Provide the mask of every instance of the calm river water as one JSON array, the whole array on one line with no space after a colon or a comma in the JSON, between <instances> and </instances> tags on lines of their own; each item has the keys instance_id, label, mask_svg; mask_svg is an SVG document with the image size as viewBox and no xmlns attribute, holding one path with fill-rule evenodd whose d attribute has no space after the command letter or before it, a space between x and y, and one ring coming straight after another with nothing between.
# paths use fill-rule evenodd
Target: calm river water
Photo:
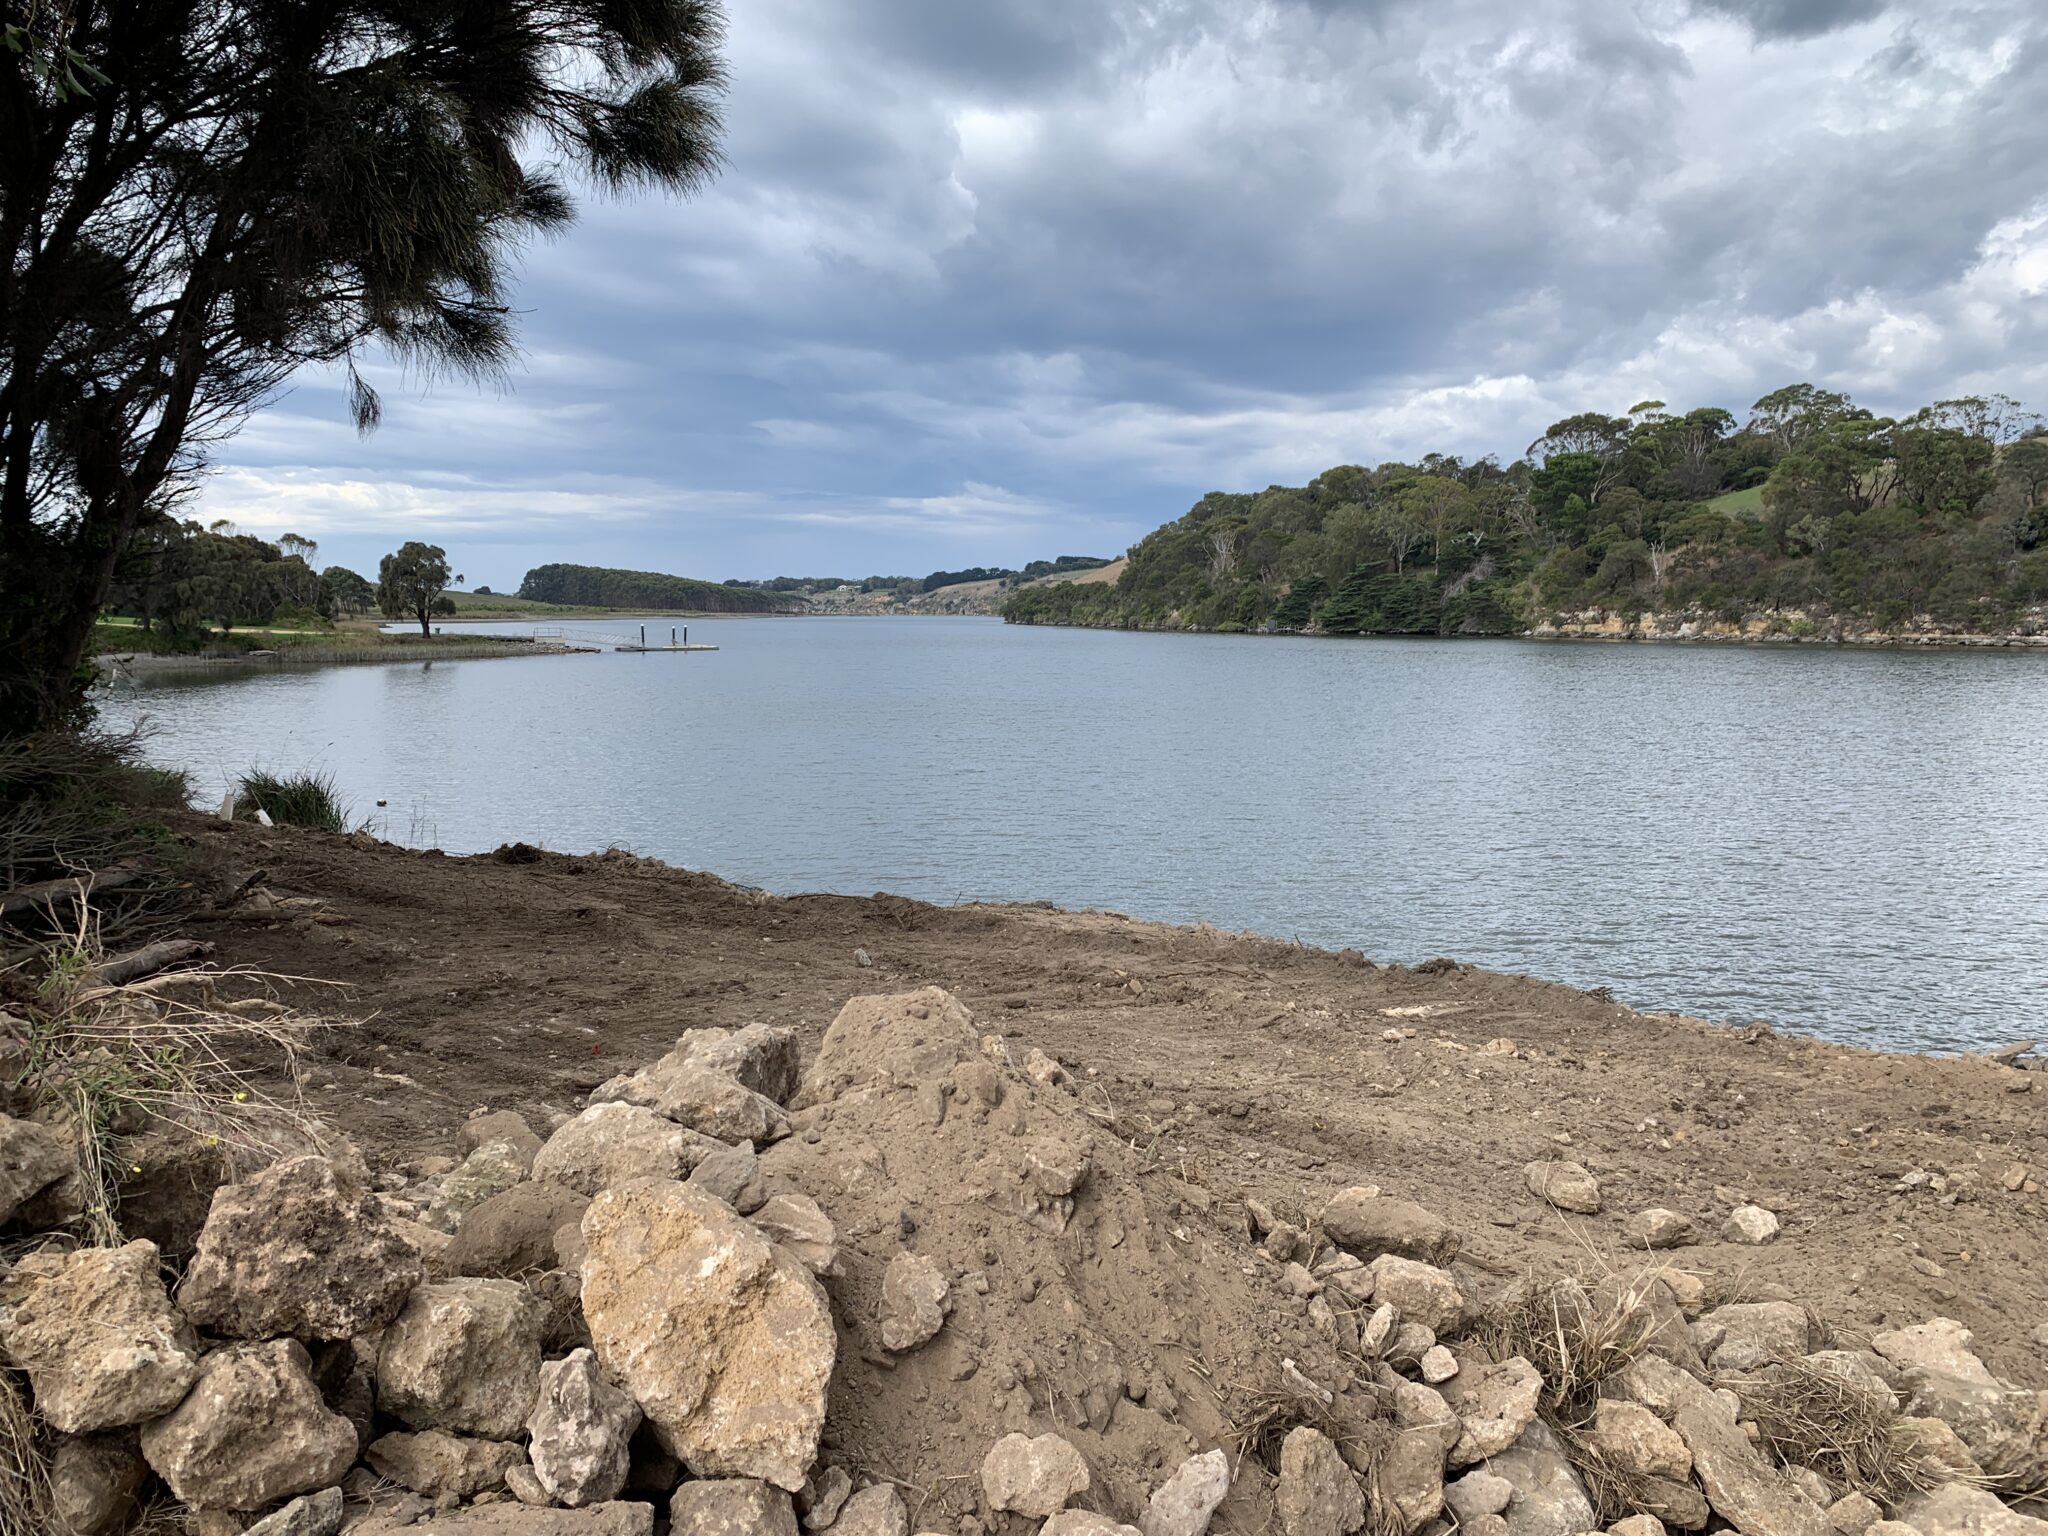
<instances>
[{"instance_id":1,"label":"calm river water","mask_svg":"<svg viewBox=\"0 0 2048 1536\"><path fill-rule=\"evenodd\" d=\"M110 693L106 718L155 722L154 757L190 768L210 796L245 767L325 770L385 837L468 853L518 838L569 852L615 845L781 892L886 890L940 902L1037 899L1245 929L1411 962L1438 955L1588 986L1604 983L1632 1005L1777 1024L1877 1046L1955 1050L2048 1031L2048 655L1174 636L1010 627L982 618L690 620L718 654L620 654L276 671L229 679L157 679ZM565 627L595 637L635 627L613 621Z\"/></svg>"}]
</instances>

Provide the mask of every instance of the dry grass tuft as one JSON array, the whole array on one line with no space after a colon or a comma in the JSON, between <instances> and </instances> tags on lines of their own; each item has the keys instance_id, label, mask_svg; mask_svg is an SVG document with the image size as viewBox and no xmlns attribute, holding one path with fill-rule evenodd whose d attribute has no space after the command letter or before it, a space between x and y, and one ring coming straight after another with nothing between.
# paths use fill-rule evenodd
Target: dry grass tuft
<instances>
[{"instance_id":1,"label":"dry grass tuft","mask_svg":"<svg viewBox=\"0 0 2048 1536\"><path fill-rule=\"evenodd\" d=\"M1727 1382L1742 1395L1744 1415L1759 1426L1759 1448L1782 1464L1809 1468L1836 1484L1862 1492L1889 1507L1911 1494L1927 1492L1956 1477L1954 1472L1904 1444L1894 1431L1896 1408L1845 1376L1808 1359L1780 1363L1761 1375L1732 1378Z\"/></svg>"},{"instance_id":2,"label":"dry grass tuft","mask_svg":"<svg viewBox=\"0 0 2048 1536\"><path fill-rule=\"evenodd\" d=\"M1647 1494L1637 1477L1608 1463L1586 1439L1604 1384L1647 1353L1660 1321L1648 1303L1655 1272L1647 1271L1630 1282L1611 1274L1589 1284L1574 1276L1558 1279L1523 1278L1480 1334L1495 1360L1521 1354L1545 1380L1539 1411L1584 1480L1595 1505L1608 1522L1646 1510Z\"/></svg>"},{"instance_id":3,"label":"dry grass tuft","mask_svg":"<svg viewBox=\"0 0 2048 1536\"><path fill-rule=\"evenodd\" d=\"M299 1062L306 1045L341 1022L288 1007L271 995L286 978L242 970L187 972L110 987L92 981L100 959L89 914L84 913L70 945L47 954L35 1005L28 1011L23 1083L78 1139L87 1233L95 1243L113 1245L122 1240L115 1213L119 1188L129 1170L120 1157L124 1139L143 1130L169 1127L221 1148L230 1160L264 1161L329 1145L330 1135L304 1103ZM286 1088L275 1093L260 1085L256 1069L280 1067ZM227 1000L227 990L252 994Z\"/></svg>"},{"instance_id":4,"label":"dry grass tuft","mask_svg":"<svg viewBox=\"0 0 2048 1536\"><path fill-rule=\"evenodd\" d=\"M1289 1433L1300 1427L1314 1428L1338 1444L1344 1444L1354 1435L1320 1398L1281 1381L1278 1385L1247 1392L1236 1417L1232 1434L1240 1460L1250 1458L1276 1476L1279 1469L1281 1444Z\"/></svg>"},{"instance_id":5,"label":"dry grass tuft","mask_svg":"<svg viewBox=\"0 0 2048 1536\"><path fill-rule=\"evenodd\" d=\"M38 1439L27 1388L14 1371L0 1370L0 1536L44 1536L51 1528L48 1454Z\"/></svg>"}]
</instances>

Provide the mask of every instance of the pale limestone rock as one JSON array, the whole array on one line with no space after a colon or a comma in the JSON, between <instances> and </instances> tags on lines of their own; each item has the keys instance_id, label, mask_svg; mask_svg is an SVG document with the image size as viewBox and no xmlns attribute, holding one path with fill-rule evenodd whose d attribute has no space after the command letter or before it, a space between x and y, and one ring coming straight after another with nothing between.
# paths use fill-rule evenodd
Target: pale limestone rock
<instances>
[{"instance_id":1,"label":"pale limestone rock","mask_svg":"<svg viewBox=\"0 0 2048 1536\"><path fill-rule=\"evenodd\" d=\"M664 1441L699 1477L755 1476L792 1491L802 1486L816 1455L837 1343L826 1296L810 1271L717 1199L675 1182L642 1179L600 1194L583 1219L582 1305L598 1359L638 1402Z\"/></svg>"},{"instance_id":2,"label":"pale limestone rock","mask_svg":"<svg viewBox=\"0 0 2048 1536\"><path fill-rule=\"evenodd\" d=\"M796 1524L788 1492L752 1478L714 1478L686 1482L676 1489L670 1500L671 1536L796 1536Z\"/></svg>"},{"instance_id":3,"label":"pale limestone rock","mask_svg":"<svg viewBox=\"0 0 2048 1536\"><path fill-rule=\"evenodd\" d=\"M1961 1483L1950 1483L1931 1493L1909 1499L1899 1510L1898 1520L1923 1536L2048 1536L2048 1521L2026 1515L2006 1505L1991 1491Z\"/></svg>"},{"instance_id":4,"label":"pale limestone rock","mask_svg":"<svg viewBox=\"0 0 2048 1536\"><path fill-rule=\"evenodd\" d=\"M1433 1522L1444 1508L1444 1455L1441 1440L1433 1429L1419 1428L1399 1432L1388 1445L1373 1474L1378 1499L1394 1512L1403 1530L1412 1536Z\"/></svg>"},{"instance_id":5,"label":"pale limestone rock","mask_svg":"<svg viewBox=\"0 0 2048 1536\"><path fill-rule=\"evenodd\" d=\"M750 1215L759 1210L769 1197L770 1191L765 1174L752 1147L742 1144L708 1155L691 1173L688 1182L720 1198L742 1215Z\"/></svg>"},{"instance_id":6,"label":"pale limestone rock","mask_svg":"<svg viewBox=\"0 0 2048 1536\"><path fill-rule=\"evenodd\" d=\"M524 1181L536 1155L509 1140L489 1141L470 1153L459 1167L447 1176L427 1212L424 1223L442 1233L454 1234L465 1216L493 1197Z\"/></svg>"},{"instance_id":7,"label":"pale limestone rock","mask_svg":"<svg viewBox=\"0 0 2048 1536\"><path fill-rule=\"evenodd\" d=\"M797 1030L786 1026L772 1026L756 1022L736 1030L697 1028L682 1034L668 1059L679 1065L724 1072L745 1087L783 1106L789 1103L800 1081L800 1060Z\"/></svg>"},{"instance_id":8,"label":"pale limestone rock","mask_svg":"<svg viewBox=\"0 0 2048 1536\"><path fill-rule=\"evenodd\" d=\"M381 1476L430 1499L446 1493L466 1499L504 1485L509 1471L526 1460L525 1452L516 1443L449 1434L435 1429L416 1433L395 1432L374 1440L363 1455L366 1463Z\"/></svg>"},{"instance_id":9,"label":"pale limestone rock","mask_svg":"<svg viewBox=\"0 0 2048 1536\"><path fill-rule=\"evenodd\" d=\"M1969 1347L1974 1337L1968 1328L1953 1319L1938 1317L1921 1324L1876 1334L1871 1342L1877 1354L1899 1366L1924 1369L1960 1380L1992 1385L1995 1377Z\"/></svg>"},{"instance_id":10,"label":"pale limestone rock","mask_svg":"<svg viewBox=\"0 0 2048 1536\"><path fill-rule=\"evenodd\" d=\"M1847 1494L1828 1506L1826 1512L1830 1527L1839 1536L1864 1536L1870 1527L1884 1518L1882 1507L1868 1495L1859 1491Z\"/></svg>"},{"instance_id":11,"label":"pale limestone rock","mask_svg":"<svg viewBox=\"0 0 2048 1536\"><path fill-rule=\"evenodd\" d=\"M1139 1525L1142 1536L1203 1536L1215 1511L1229 1491L1232 1480L1228 1457L1221 1448L1188 1458L1151 1497Z\"/></svg>"},{"instance_id":12,"label":"pale limestone rock","mask_svg":"<svg viewBox=\"0 0 2048 1536\"><path fill-rule=\"evenodd\" d=\"M1087 1464L1076 1449L1059 1435L1047 1434L1034 1437L1015 1432L1000 1439L987 1454L980 1469L981 1484L990 1509L1000 1512L1009 1511L1036 1518L1049 1517L1065 1507L1071 1499L1088 1489L1091 1479Z\"/></svg>"},{"instance_id":13,"label":"pale limestone rock","mask_svg":"<svg viewBox=\"0 0 2048 1536\"><path fill-rule=\"evenodd\" d=\"M1582 1214L1597 1214L1602 1208L1602 1198L1598 1183L1584 1166L1575 1162L1540 1160L1526 1165L1524 1169L1525 1183L1530 1193L1560 1210Z\"/></svg>"},{"instance_id":14,"label":"pale limestone rock","mask_svg":"<svg viewBox=\"0 0 2048 1536\"><path fill-rule=\"evenodd\" d=\"M0 1282L0 1349L29 1376L38 1414L60 1433L83 1434L141 1423L173 1409L199 1376L195 1337L164 1291L155 1244L140 1240L116 1249L83 1249L68 1253L46 1250L25 1255Z\"/></svg>"},{"instance_id":15,"label":"pale limestone rock","mask_svg":"<svg viewBox=\"0 0 2048 1536\"><path fill-rule=\"evenodd\" d=\"M1317 1221L1331 1241L1369 1261L1386 1252L1440 1268L1449 1264L1462 1246L1459 1234L1440 1218L1415 1203L1381 1195L1372 1186L1358 1186L1338 1192L1323 1209Z\"/></svg>"},{"instance_id":16,"label":"pale limestone rock","mask_svg":"<svg viewBox=\"0 0 2048 1536\"><path fill-rule=\"evenodd\" d=\"M1692 1471L1692 1456L1679 1436L1650 1410L1633 1402L1608 1399L1596 1403L1593 1421L1585 1433L1586 1442L1601 1453L1609 1464L1632 1474L1683 1482Z\"/></svg>"},{"instance_id":17,"label":"pale limestone rock","mask_svg":"<svg viewBox=\"0 0 2048 1536\"><path fill-rule=\"evenodd\" d=\"M1417 1323L1440 1334L1462 1317L1466 1301L1452 1276L1444 1270L1394 1254L1383 1254L1370 1263L1374 1276L1374 1296L1380 1303L1392 1306L1403 1321Z\"/></svg>"},{"instance_id":18,"label":"pale limestone rock","mask_svg":"<svg viewBox=\"0 0 2048 1536\"><path fill-rule=\"evenodd\" d=\"M345 1511L344 1491L338 1486L297 1498L247 1529L243 1536L336 1536L341 1529Z\"/></svg>"},{"instance_id":19,"label":"pale limestone rock","mask_svg":"<svg viewBox=\"0 0 2048 1536\"><path fill-rule=\"evenodd\" d=\"M642 1417L639 1407L628 1394L604 1378L593 1351L580 1348L563 1359L541 1367L538 1399L527 1421L531 1457L537 1476L552 1502L573 1508L615 1499L625 1488L630 1468L630 1443Z\"/></svg>"},{"instance_id":20,"label":"pale limestone rock","mask_svg":"<svg viewBox=\"0 0 2048 1536\"><path fill-rule=\"evenodd\" d=\"M417 1429L434 1428L504 1441L520 1435L538 1390L545 1311L525 1285L505 1280L467 1278L420 1286L383 1336L376 1366L378 1407Z\"/></svg>"},{"instance_id":21,"label":"pale limestone rock","mask_svg":"<svg viewBox=\"0 0 2048 1536\"><path fill-rule=\"evenodd\" d=\"M1276 1512L1285 1536L1350 1536L1364 1525L1366 1512L1365 1496L1359 1482L1328 1437L1308 1426L1292 1429L1282 1442L1280 1471L1274 1495Z\"/></svg>"},{"instance_id":22,"label":"pale limestone rock","mask_svg":"<svg viewBox=\"0 0 2048 1536\"><path fill-rule=\"evenodd\" d=\"M951 1308L950 1283L944 1272L930 1258L901 1250L890 1261L884 1272L879 1323L882 1347L900 1354L920 1347L939 1332Z\"/></svg>"},{"instance_id":23,"label":"pale limestone rock","mask_svg":"<svg viewBox=\"0 0 2048 1536\"><path fill-rule=\"evenodd\" d=\"M881 1484L851 1494L831 1530L838 1536L908 1536L908 1514L901 1496L893 1486Z\"/></svg>"},{"instance_id":24,"label":"pale limestone rock","mask_svg":"<svg viewBox=\"0 0 2048 1536\"><path fill-rule=\"evenodd\" d=\"M1778 1217L1768 1210L1754 1205L1742 1205L1733 1210L1722 1226L1722 1235L1725 1241L1752 1246L1766 1245L1777 1237L1781 1229Z\"/></svg>"},{"instance_id":25,"label":"pale limestone rock","mask_svg":"<svg viewBox=\"0 0 2048 1536\"><path fill-rule=\"evenodd\" d=\"M786 1250L817 1275L837 1275L836 1234L832 1223L815 1201L801 1194L781 1193L771 1196L751 1217L753 1224L772 1242Z\"/></svg>"},{"instance_id":26,"label":"pale limestone rock","mask_svg":"<svg viewBox=\"0 0 2048 1536\"><path fill-rule=\"evenodd\" d=\"M574 1511L538 1508L510 1501L437 1512L429 1525L417 1525L418 1512L403 1510L373 1516L349 1529L348 1536L653 1536L655 1507L648 1503L622 1501Z\"/></svg>"},{"instance_id":27,"label":"pale limestone rock","mask_svg":"<svg viewBox=\"0 0 2048 1536\"><path fill-rule=\"evenodd\" d=\"M1694 1473L1713 1511L1748 1536L1831 1536L1825 1513L1753 1447L1726 1407L1706 1385L1656 1356L1638 1358L1616 1382L1633 1398L1660 1415L1669 1414L1672 1427L1693 1457Z\"/></svg>"},{"instance_id":28,"label":"pale limestone rock","mask_svg":"<svg viewBox=\"0 0 2048 1536\"><path fill-rule=\"evenodd\" d=\"M1037 1536L1141 1536L1137 1528L1119 1523L1108 1517L1086 1509L1070 1508L1058 1512L1043 1523Z\"/></svg>"},{"instance_id":29,"label":"pale limestone rock","mask_svg":"<svg viewBox=\"0 0 2048 1536\"><path fill-rule=\"evenodd\" d=\"M1532 1422L1513 1446L1489 1459L1486 1470L1507 1480L1517 1492L1505 1515L1510 1536L1570 1536L1599 1528L1584 1487L1556 1439L1543 1423Z\"/></svg>"},{"instance_id":30,"label":"pale limestone rock","mask_svg":"<svg viewBox=\"0 0 2048 1536\"><path fill-rule=\"evenodd\" d=\"M533 1178L558 1184L592 1198L607 1188L639 1179L685 1179L708 1155L725 1149L724 1143L673 1122L650 1107L623 1102L597 1102L561 1126L534 1157Z\"/></svg>"},{"instance_id":31,"label":"pale limestone rock","mask_svg":"<svg viewBox=\"0 0 2048 1536\"><path fill-rule=\"evenodd\" d=\"M851 1476L844 1468L836 1465L814 1472L805 1488L796 1495L796 1504L802 1525L808 1531L820 1531L830 1527L838 1517L853 1489Z\"/></svg>"},{"instance_id":32,"label":"pale limestone rock","mask_svg":"<svg viewBox=\"0 0 2048 1536\"><path fill-rule=\"evenodd\" d=\"M1666 1208L1652 1207L1637 1213L1626 1224L1626 1237L1631 1244L1649 1250L1667 1250L1685 1246L1693 1241L1695 1234L1694 1224L1688 1217Z\"/></svg>"},{"instance_id":33,"label":"pale limestone rock","mask_svg":"<svg viewBox=\"0 0 2048 1536\"><path fill-rule=\"evenodd\" d=\"M1444 1486L1444 1505L1462 1527L1467 1528L1484 1516L1499 1516L1506 1511L1514 1495L1514 1486L1504 1478L1482 1469L1473 1471Z\"/></svg>"},{"instance_id":34,"label":"pale limestone rock","mask_svg":"<svg viewBox=\"0 0 2048 1536\"><path fill-rule=\"evenodd\" d=\"M1723 1306L1703 1315L1698 1327L1722 1330L1717 1343L1706 1352L1708 1364L1718 1373L1754 1370L1774 1362L1805 1356L1811 1344L1811 1320L1803 1307L1791 1302L1760 1302Z\"/></svg>"},{"instance_id":35,"label":"pale limestone rock","mask_svg":"<svg viewBox=\"0 0 2048 1536\"><path fill-rule=\"evenodd\" d=\"M310 1340L341 1340L373 1333L390 1322L425 1275L421 1258L354 1169L322 1157L306 1156L279 1162L245 1182L218 1189L177 1297L179 1306L197 1325L227 1337L259 1339L287 1335Z\"/></svg>"},{"instance_id":36,"label":"pale limestone rock","mask_svg":"<svg viewBox=\"0 0 2048 1536\"><path fill-rule=\"evenodd\" d=\"M303 1347L292 1340L232 1345L204 1358L196 1385L175 1410L142 1427L141 1450L148 1463L178 1499L193 1507L250 1512L282 1499L337 1485L357 1456L359 1437L348 1419L327 1409L310 1374L310 1361Z\"/></svg>"},{"instance_id":37,"label":"pale limestone rock","mask_svg":"<svg viewBox=\"0 0 2048 1536\"><path fill-rule=\"evenodd\" d=\"M1441 1387L1442 1397L1458 1420L1459 1432L1448 1453L1451 1467L1465 1467L1502 1453L1518 1442L1535 1419L1544 1380L1528 1360L1518 1355L1494 1364L1472 1358L1462 1362L1460 1372Z\"/></svg>"},{"instance_id":38,"label":"pale limestone rock","mask_svg":"<svg viewBox=\"0 0 2048 1536\"><path fill-rule=\"evenodd\" d=\"M459 1155L466 1157L488 1143L501 1141L510 1142L521 1155L528 1170L542 1143L524 1118L515 1111L501 1110L471 1115L458 1130L457 1143Z\"/></svg>"}]
</instances>

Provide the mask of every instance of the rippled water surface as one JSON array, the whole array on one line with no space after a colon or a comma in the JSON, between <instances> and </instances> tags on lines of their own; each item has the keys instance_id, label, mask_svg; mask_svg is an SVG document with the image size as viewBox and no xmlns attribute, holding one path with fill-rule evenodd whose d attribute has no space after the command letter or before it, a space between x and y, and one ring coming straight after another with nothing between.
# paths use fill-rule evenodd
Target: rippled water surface
<instances>
[{"instance_id":1,"label":"rippled water surface","mask_svg":"<svg viewBox=\"0 0 2048 1536\"><path fill-rule=\"evenodd\" d=\"M1877 1046L1953 1049L2048 1031L2048 655L1193 637L1007 627L989 619L690 620L718 654L619 654L295 670L224 679L157 679L111 693L107 717L155 721L154 756L192 769L210 793L248 765L325 769L387 837L468 852L518 838L573 852L615 844L777 891L898 892L935 901L1037 899L1248 929L1410 962L1436 955L1613 990L1633 1005L1772 1022ZM591 637L634 627L614 622L566 626Z\"/></svg>"}]
</instances>

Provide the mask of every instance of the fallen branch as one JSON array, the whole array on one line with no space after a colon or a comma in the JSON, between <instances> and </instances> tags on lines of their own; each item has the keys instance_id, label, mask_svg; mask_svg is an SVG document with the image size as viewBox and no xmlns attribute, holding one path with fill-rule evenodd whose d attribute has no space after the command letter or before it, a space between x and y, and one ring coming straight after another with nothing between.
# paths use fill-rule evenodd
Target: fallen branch
<instances>
[{"instance_id":1,"label":"fallen branch","mask_svg":"<svg viewBox=\"0 0 2048 1536\"><path fill-rule=\"evenodd\" d=\"M59 878L19 887L0 895L0 917L68 901L76 902L99 892L111 890L136 883L144 877L145 871L136 865L117 865L106 870Z\"/></svg>"},{"instance_id":2,"label":"fallen branch","mask_svg":"<svg viewBox=\"0 0 2048 1536\"><path fill-rule=\"evenodd\" d=\"M93 981L100 986L118 986L211 955L213 944L189 939L166 939L103 962L94 970Z\"/></svg>"}]
</instances>

